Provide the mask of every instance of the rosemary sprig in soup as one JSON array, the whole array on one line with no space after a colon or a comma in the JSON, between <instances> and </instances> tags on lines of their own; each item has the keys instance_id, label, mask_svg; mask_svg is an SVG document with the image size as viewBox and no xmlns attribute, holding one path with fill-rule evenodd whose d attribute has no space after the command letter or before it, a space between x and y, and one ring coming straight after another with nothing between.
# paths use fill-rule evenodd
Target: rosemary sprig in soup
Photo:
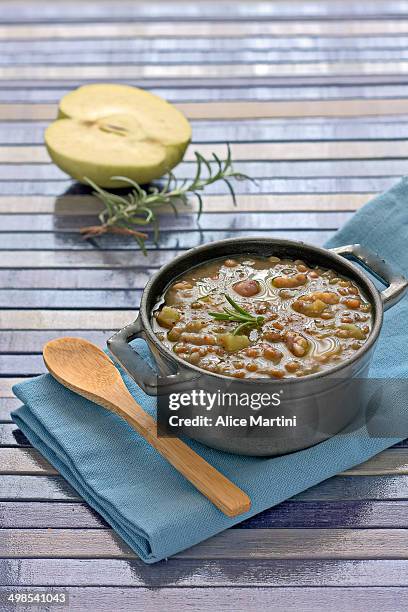
<instances>
[{"instance_id":1,"label":"rosemary sprig in soup","mask_svg":"<svg viewBox=\"0 0 408 612\"><path fill-rule=\"evenodd\" d=\"M224 294L225 298L233 308L233 310L225 307L223 309L224 312L209 312L210 316L219 321L226 321L239 323L232 335L240 335L247 327L261 327L265 320L265 317L261 315L252 315L233 300L228 294Z\"/></svg>"}]
</instances>

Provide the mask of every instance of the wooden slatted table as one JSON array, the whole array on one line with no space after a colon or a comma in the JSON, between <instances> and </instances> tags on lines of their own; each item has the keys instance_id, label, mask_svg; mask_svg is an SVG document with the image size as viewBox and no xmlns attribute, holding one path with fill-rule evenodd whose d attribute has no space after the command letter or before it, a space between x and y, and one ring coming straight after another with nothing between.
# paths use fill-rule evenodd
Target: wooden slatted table
<instances>
[{"instance_id":1,"label":"wooden slatted table","mask_svg":"<svg viewBox=\"0 0 408 612\"><path fill-rule=\"evenodd\" d=\"M207 1L131 2L75 2L0 2L0 592L69 591L71 610L203 610L364 610L368 609L401 610L408 606L408 444L402 444L208 541L155 566L145 566L34 449L12 423L8 413L19 404L10 391L14 382L45 371L40 352L45 341L63 334L83 335L102 346L111 332L134 318L142 288L153 271L183 249L220 238L261 233L321 244L374 194L391 186L408 169L408 1L376 1L356 3L350 0L253 2ZM177 218L163 210L161 248L150 245L145 259L125 237L111 236L84 243L78 233L79 226L95 222L99 204L50 163L42 143L44 126L55 116L58 99L74 86L102 79L144 86L177 104L193 122L194 144L204 153L214 151L222 155L229 141L237 167L256 178L259 184L238 183L238 209L217 185L205 198L205 211L198 225L193 207ZM180 178L193 175L193 146L178 171Z\"/></svg>"}]
</instances>

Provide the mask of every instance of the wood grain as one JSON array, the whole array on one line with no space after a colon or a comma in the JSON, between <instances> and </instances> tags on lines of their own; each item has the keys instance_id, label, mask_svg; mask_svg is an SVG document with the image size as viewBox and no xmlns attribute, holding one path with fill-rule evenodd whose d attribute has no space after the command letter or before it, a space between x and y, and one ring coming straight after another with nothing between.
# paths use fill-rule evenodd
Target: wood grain
<instances>
[{"instance_id":1,"label":"wood grain","mask_svg":"<svg viewBox=\"0 0 408 612\"><path fill-rule=\"evenodd\" d=\"M259 529L255 530L229 530L178 554L177 557L186 558L240 558L249 556L253 558L304 558L345 559L350 558L359 559L372 558L395 559L405 559L407 555L407 549L402 547L408 543L408 530L320 530L316 529L292 530L266 530ZM97 532L106 535L108 532Z\"/></svg>"},{"instance_id":2,"label":"wood grain","mask_svg":"<svg viewBox=\"0 0 408 612\"><path fill-rule=\"evenodd\" d=\"M30 287L34 282L38 289L48 288L63 289L87 289L100 289L106 287L107 292L110 289L131 289L144 286L156 269L150 266L143 269L112 268L94 270L90 269L81 269L80 274L76 268L65 270L63 276L58 268L17 269L0 270L0 286L7 288L17 288ZM12 346L15 338L18 345L23 339L22 335L17 331L13 335L0 332L0 353L3 346ZM321 232L310 232L307 236L307 241L316 244L321 244L331 233ZM290 238L296 236L282 231L279 236ZM29 346L32 335L27 336L27 346ZM317 236L322 239L317 241Z\"/></svg>"},{"instance_id":3,"label":"wood grain","mask_svg":"<svg viewBox=\"0 0 408 612\"><path fill-rule=\"evenodd\" d=\"M0 567L0 585L24 587L40 584L50 586L76 586L173 587L269 587L289 587L314 586L318 584L322 587L384 587L407 586L408 561L402 560L245 560L234 559L222 560L208 560L172 559L147 567L141 560L100 559L8 559L3 561Z\"/></svg>"},{"instance_id":4,"label":"wood grain","mask_svg":"<svg viewBox=\"0 0 408 612\"><path fill-rule=\"evenodd\" d=\"M96 238L91 241L84 241L79 233L64 232L55 234L38 232L30 234L25 233L7 234L0 235L1 246L21 251L64 251L69 250L83 253L92 251L108 253L118 251L127 251L132 253L136 259L140 253L139 249L135 247L134 242L128 237L116 236L118 237L103 236ZM292 240L305 242L319 246L323 246L334 233L334 228L318 230L304 228L292 230L280 229L263 231L262 235L266 237ZM199 230L179 232L161 232L161 251L169 250L178 254L187 249L202 245L204 241L203 233ZM229 238L260 236L259 230L240 230L206 230L205 235L209 242ZM133 281L144 273L137 267L133 269L135 275L124 289L143 288L145 284L135 286ZM157 249L150 235L146 241L146 246L152 253ZM130 277L131 266L127 268L117 268L118 275L127 270ZM82 285L86 275L85 271L79 275L79 285ZM154 258L152 262L148 262L147 268L152 270L156 267ZM7 277L6 269L0 269L0 277ZM13 288L15 280L4 288ZM98 269L95 269L95 283L98 277ZM64 279L60 284L64 285L68 282ZM120 276L118 276L117 284L119 284ZM54 256L50 255L51 262ZM20 269L21 274L25 271ZM50 266L51 271L54 266ZM11 267L7 270L11 272ZM17 285L17 289L22 287Z\"/></svg>"},{"instance_id":5,"label":"wood grain","mask_svg":"<svg viewBox=\"0 0 408 612\"><path fill-rule=\"evenodd\" d=\"M246 530L230 529L191 548L176 554L173 558L196 559L238 559L242 558L263 559L407 559L408 530L400 529L387 530L375 529L326 530L316 529L266 529ZM3 529L0 544L0 555L4 558L17 558L21 556L28 558L50 557L63 558L69 557L82 558L112 558L131 559L137 556L112 530L79 529L37 530Z\"/></svg>"},{"instance_id":6,"label":"wood grain","mask_svg":"<svg viewBox=\"0 0 408 612\"><path fill-rule=\"evenodd\" d=\"M284 45L281 49L265 48L251 48L219 49L216 45L211 49L196 49L194 44L187 51L189 64L199 64L212 65L232 63L246 65L254 65L258 63L270 65L280 65L283 60L285 64L306 61L319 63L354 62L378 62L404 61L408 59L408 51L404 48L393 49L347 48L308 49L304 50L293 49ZM72 51L62 49L58 54L40 50L31 52L22 50L18 52L8 49L4 50L0 56L0 65L31 66L64 66L72 64L80 66L99 66L108 63L112 66L125 64L129 66L162 64L174 66L186 63L186 50L180 49L175 50L170 48L165 52L161 49L137 48L129 44L128 49L116 50L113 45L111 49L96 49L86 50L84 45L82 52L72 44ZM285 59L281 60L284 53ZM371 97L380 97L376 95Z\"/></svg>"},{"instance_id":7,"label":"wood grain","mask_svg":"<svg viewBox=\"0 0 408 612\"><path fill-rule=\"evenodd\" d=\"M278 50L269 48L253 49L240 48L233 50L216 49L215 45L211 51L191 48L187 51L188 57L187 64L214 66L231 62L248 66L254 66L258 64L280 66L281 64L309 62L326 63L350 62L354 63L367 62L393 62L406 61L408 57L408 49L371 49L359 48L349 49L337 48L318 50L312 49L302 50L283 48ZM58 54L47 52L27 52L21 51L17 53L7 50L0 55L0 66L7 66L11 63L18 67L23 66L68 66L72 64L85 67L94 66L102 66L109 62L109 66L122 65L131 66L164 64L168 66L178 66L186 63L186 51L168 49L165 53L161 50L147 49L135 49L129 44L129 49L117 51L113 49L107 50L85 50L79 51L73 48L71 52L62 50ZM242 96L235 96L236 99L242 99ZM376 94L374 98L383 97ZM262 96L255 99L263 100ZM281 60L284 52L285 59ZM230 94L229 99L234 98Z\"/></svg>"},{"instance_id":8,"label":"wood grain","mask_svg":"<svg viewBox=\"0 0 408 612\"><path fill-rule=\"evenodd\" d=\"M0 261L0 268L6 269L19 268L59 268L63 269L84 268L132 268L136 269L142 267L143 264L148 266L159 267L176 255L174 251L149 251L145 259L141 252L131 253L124 251L106 251L104 252L92 251L77 252L73 251L44 252L28 251L12 252L4 253ZM1 313L2 320L8 313Z\"/></svg>"},{"instance_id":9,"label":"wood grain","mask_svg":"<svg viewBox=\"0 0 408 612\"><path fill-rule=\"evenodd\" d=\"M51 466L37 450L32 448L28 449L4 448L0 448L0 474L9 474L13 473L17 474L36 475L34 474L54 475L58 474L57 470Z\"/></svg>"},{"instance_id":10,"label":"wood grain","mask_svg":"<svg viewBox=\"0 0 408 612\"><path fill-rule=\"evenodd\" d=\"M314 84L315 80L308 78L309 84L304 84L302 77L297 77L296 87L287 87L271 77L264 79L257 79L249 89L247 79L236 78L228 81L228 86L223 82L218 82L218 89L214 88L214 79L196 79L188 84L191 86L187 89L183 86L184 80L170 81L166 83L139 80L137 84L173 103L190 102L203 102L235 100L248 101L264 101L336 99L354 99L358 97L366 99L379 98L406 98L408 94L408 87L403 84L399 84L395 76L386 76L381 77L382 84L374 85L375 77L369 76L364 78L365 86L363 90L352 83L354 77L341 76L333 82L333 77L323 79L328 82L319 87ZM21 89L13 85L13 81L4 81L0 96L0 103L22 103L27 104L36 103L57 103L70 89L70 82L55 83L54 88L46 87L46 81L40 90L32 88L33 82L27 82L27 88Z\"/></svg>"},{"instance_id":11,"label":"wood grain","mask_svg":"<svg viewBox=\"0 0 408 612\"><path fill-rule=\"evenodd\" d=\"M0 397L0 423L11 422L10 412L20 406L21 402L16 398L6 398Z\"/></svg>"},{"instance_id":12,"label":"wood grain","mask_svg":"<svg viewBox=\"0 0 408 612\"><path fill-rule=\"evenodd\" d=\"M338 169L334 177L326 176L322 177L313 173L305 178L296 176L276 178L258 178L256 184L249 182L240 182L234 185L237 194L265 193L292 194L307 193L311 194L352 192L356 193L377 192L384 191L391 188L401 176L398 172L393 172L388 176L377 176L375 170L365 176L338 176ZM0 196L13 195L38 195L57 196L63 192L68 192L78 187L71 179L45 180L12 180L0 181ZM225 194L225 185L215 183L207 187L209 194Z\"/></svg>"},{"instance_id":13,"label":"wood grain","mask_svg":"<svg viewBox=\"0 0 408 612\"><path fill-rule=\"evenodd\" d=\"M315 502L381 500L406 500L408 496L408 478L404 475L390 476L337 476L305 491L293 498L297 501ZM0 480L0 499L4 501L8 500L21 501L60 501L65 502L83 500L61 476L32 476L22 475L17 478L12 475L1 475ZM18 447L29 446L28 442L16 427L6 424L0 426L0 446L11 446Z\"/></svg>"},{"instance_id":14,"label":"wood grain","mask_svg":"<svg viewBox=\"0 0 408 612\"><path fill-rule=\"evenodd\" d=\"M306 194L283 195L279 194L251 194L243 195L237 194L237 207L235 207L229 195L204 195L204 207L207 212L265 212L274 210L281 211L306 211L315 212L357 210L377 194L370 193ZM94 216L99 213L102 207L96 198L89 196L62 196L58 197L36 196L0 196L0 214L55 214L59 216ZM186 211L196 215L198 207L193 200ZM163 207L162 212L171 212L167 208Z\"/></svg>"},{"instance_id":15,"label":"wood grain","mask_svg":"<svg viewBox=\"0 0 408 612\"><path fill-rule=\"evenodd\" d=\"M133 240L127 236L120 236L116 238L111 236L101 236L90 241L84 241L79 232L49 233L35 232L31 233L0 233L0 250L39 251L58 251L101 252L129 251L135 259L140 253ZM171 250L178 254L187 249L202 245L204 241L202 232L195 230L180 232L161 232L161 250ZM332 235L334 229L310 230L301 227L296 230L269 230L261 232L264 237L306 241L310 244L321 245ZM205 234L207 241L211 242L228 238L259 236L259 231L242 229L237 231L219 230L207 230ZM156 248L151 236L146 241L146 247L150 249ZM28 304L34 308L38 297L41 301L41 296L37 296L32 303L28 301L21 305L24 307ZM99 300L96 307L105 307L109 300L102 306L104 300ZM132 288L133 278L129 287L124 287L124 294ZM113 295L106 287L107 297ZM141 290L145 283L134 288ZM53 298L50 294L50 305L53 306ZM139 302L133 298L131 305ZM119 302L111 306L122 306ZM17 289L24 289L20 285ZM77 307L81 307L80 302ZM10 305L9 301L6 306Z\"/></svg>"},{"instance_id":16,"label":"wood grain","mask_svg":"<svg viewBox=\"0 0 408 612\"><path fill-rule=\"evenodd\" d=\"M184 39L184 46L178 41L174 41L165 49L161 38L162 45L146 44L140 39L133 41L104 41L103 45L98 41L70 41L68 45L54 44L60 51L52 53L52 42L43 41L37 46L31 43L28 49L26 40L22 45L0 43L0 65L68 65L72 63L79 65L128 64L153 64L162 63L177 65L186 63L186 52L188 52L188 64L224 64L230 62L246 64L254 64L258 63L275 64L308 61L312 62L365 61L393 61L406 60L408 56L407 44L397 43L372 45L368 43L365 48L361 40L352 46L336 46L335 41L320 48L318 43L314 45L303 45L308 48L297 48L296 39L283 39L280 46L272 39L260 39L261 44L255 39L243 38L239 47L234 39L214 39ZM226 99L234 99L232 86ZM299 89L293 99L299 98L303 90ZM372 95L367 97L384 97L373 91ZM167 92L173 91L170 83L168 88L162 88ZM262 100L262 95L251 98ZM209 92L210 97L203 100L214 99ZM296 41L291 48L292 40ZM182 96L178 101L184 101Z\"/></svg>"},{"instance_id":17,"label":"wood grain","mask_svg":"<svg viewBox=\"0 0 408 612\"><path fill-rule=\"evenodd\" d=\"M407 111L407 104L405 100L399 99L393 100L385 99L325 101L245 102L180 103L176 106L190 119L247 119L283 117L313 117L326 116L330 117L357 116L405 115ZM53 120L56 116L56 105L52 104L25 105L21 104L0 104L0 121L33 120ZM87 74L80 68L69 68L69 73L58 67L55 71L55 77L60 77L73 78L81 78L103 79L113 75L94 69ZM27 71L27 76L41 78L52 78L53 68L46 68L30 67ZM24 68L0 68L0 79L9 78L24 78ZM224 67L225 73L229 75L235 73L241 75L251 71L245 71L242 66L235 67L231 65ZM137 75L135 70L125 71L122 66L114 67L116 73L119 69L125 78L136 78L142 74ZM178 72L169 70L169 66L160 70L168 76L172 71L177 76L184 76L179 66ZM408 71L408 63L400 62L397 66L403 75ZM211 76L210 66L205 73L201 70L197 70L197 76ZM194 76L194 72L191 67L185 66L184 75ZM223 75L219 65L213 72L218 76ZM378 70L381 65L387 68L386 64L372 65ZM160 72L156 70L152 76L160 76ZM303 69L306 73L307 64L302 64ZM269 72L268 66L265 66L265 75ZM293 65L287 70L292 73ZM134 73L125 77L126 72ZM343 69L349 69L347 63ZM148 67L149 74L153 67ZM362 66L358 67L358 73Z\"/></svg>"},{"instance_id":18,"label":"wood grain","mask_svg":"<svg viewBox=\"0 0 408 612\"><path fill-rule=\"evenodd\" d=\"M0 474L45 475L56 475L59 473L40 454L37 450L33 449L4 448L0 448ZM340 474L340 476L366 476L391 475L408 475L408 451L405 449L391 449L383 452L368 461L346 471Z\"/></svg>"},{"instance_id":19,"label":"wood grain","mask_svg":"<svg viewBox=\"0 0 408 612\"><path fill-rule=\"evenodd\" d=\"M124 268L138 270L144 262L144 266L157 268L181 253L173 250L149 250L145 258L139 251L125 250L104 251L90 250L79 251L71 250L47 251L27 251L4 252L0 260L0 269L17 269L21 268L42 269L85 269L89 268L106 269L117 269ZM310 233L303 230L303 237L305 242L312 243L319 233ZM285 238L290 238L293 233L288 231L276 231L275 235ZM7 319L7 311L1 314L0 324ZM333 232L334 228L332 232L327 231L322 238L328 239Z\"/></svg>"},{"instance_id":20,"label":"wood grain","mask_svg":"<svg viewBox=\"0 0 408 612\"><path fill-rule=\"evenodd\" d=\"M368 461L348 470L343 473L352 476L357 475L364 476L364 475L368 476L386 474L408 474L408 452L404 450L397 450L389 449L375 456Z\"/></svg>"},{"instance_id":21,"label":"wood grain","mask_svg":"<svg viewBox=\"0 0 408 612\"><path fill-rule=\"evenodd\" d=\"M314 36L330 36L351 37L369 35L392 35L408 33L408 25L404 19L382 19L376 20L348 19L336 21L312 20L287 21L283 20L259 22L255 21L241 22L209 21L191 22L180 20L177 24L177 36L182 37L224 37L241 38L245 36L299 36L303 35ZM71 40L88 38L97 39L104 39L108 38L123 39L137 37L148 38L173 38L175 33L174 24L167 21L159 22L131 23L124 21L115 23L93 24L91 29L88 24L74 23L32 24L28 25L20 24L0 25L0 40L37 40L50 39Z\"/></svg>"},{"instance_id":22,"label":"wood grain","mask_svg":"<svg viewBox=\"0 0 408 612\"><path fill-rule=\"evenodd\" d=\"M194 142L198 147L200 143L251 142L298 142L300 132L302 141L314 141L389 140L406 140L408 136L408 127L407 114L399 115L344 117L294 117L250 118L230 121L223 119L192 120ZM49 121L0 121L0 142L4 145L42 145L44 131Z\"/></svg>"},{"instance_id":23,"label":"wood grain","mask_svg":"<svg viewBox=\"0 0 408 612\"><path fill-rule=\"evenodd\" d=\"M183 102L240 101L291 100L346 99L407 98L407 87L397 75L384 75L379 78L373 75L363 75L359 77L342 75L340 76L310 77L295 76L289 79L278 77L237 77L221 79L211 78L197 79L139 79L138 85L172 102ZM35 81L27 80L23 89L14 80L5 80L0 95L0 101L4 103L56 103L78 83L71 80ZM406 44L399 43L402 39L397 37L385 38L383 45L376 39L365 40L364 36L355 43L351 42L344 53L371 53L395 54L399 50L403 56L408 50ZM201 45L211 47L212 41L215 47L228 47L228 57L235 60L236 52L227 45L237 43L232 39L201 39L197 38L189 45L189 39L180 40L186 44L179 51L180 58L183 62L191 46L201 49ZM273 48L277 40L262 37L257 39L243 39L239 42L252 50L253 45L264 52L270 40ZM329 39L317 39L317 48L321 48L330 55L340 45L339 38ZM303 38L300 45L306 56L318 52L314 49L313 38ZM138 42L143 45L145 41L141 39L136 41L104 41L107 50L115 46L115 42L121 42L126 46ZM282 51L286 56L297 39L287 38L282 40L285 47ZM149 52L156 57L163 59L165 49L153 50ZM99 47L101 41L81 41L75 41L86 46L87 42ZM57 42L52 40L39 43L51 47ZM66 46L75 46L72 41L65 41ZM0 41L0 49L9 44ZM118 83L126 83L126 80L114 79ZM91 57L97 57L99 52L95 50L95 56L91 51ZM51 57L51 51L44 55L47 59ZM37 58L35 50L30 56ZM161 44L165 44L166 39L160 39ZM74 52L72 59L76 59Z\"/></svg>"},{"instance_id":24,"label":"wood grain","mask_svg":"<svg viewBox=\"0 0 408 612\"><path fill-rule=\"evenodd\" d=\"M0 446L31 446L27 439L25 437L20 431L14 423L0 424ZM0 379L0 383L6 380L8 379ZM10 398L15 396L10 392ZM15 378L16 382L21 382L16 379Z\"/></svg>"},{"instance_id":25,"label":"wood grain","mask_svg":"<svg viewBox=\"0 0 408 612\"><path fill-rule=\"evenodd\" d=\"M20 377L0 377L0 398L9 398L14 397L12 390L12 386L24 380L24 377L18 376Z\"/></svg>"},{"instance_id":26,"label":"wood grain","mask_svg":"<svg viewBox=\"0 0 408 612\"><path fill-rule=\"evenodd\" d=\"M136 308L132 310L95 311L83 310L68 311L48 310L24 310L16 311L3 309L0 313L0 329L34 329L55 330L59 329L70 330L94 330L95 326L100 330L116 330L131 322L136 318L137 313Z\"/></svg>"},{"instance_id":27,"label":"wood grain","mask_svg":"<svg viewBox=\"0 0 408 612\"><path fill-rule=\"evenodd\" d=\"M319 143L307 143L303 142L291 143L232 143L231 152L234 161L243 161L254 160L261 161L286 160L363 159L372 159L376 158L383 159L391 158L395 159L408 157L408 140L399 140L397 147L394 142L381 141L344 141L340 143L333 142ZM33 146L15 147L1 146L0 151L0 163L7 164L35 164L52 163L45 148L41 146ZM215 152L221 159L225 158L226 149L224 145L200 144L199 149L202 155L210 157ZM194 145L189 147L183 161L191 162L195 160Z\"/></svg>"},{"instance_id":28,"label":"wood grain","mask_svg":"<svg viewBox=\"0 0 408 612\"><path fill-rule=\"evenodd\" d=\"M229 213L211 213L203 212L199 220L190 214L183 214L182 209L177 216L173 214L159 214L158 217L163 235L171 231L180 232L190 231L202 232L210 230L217 231L223 231L233 233L240 230L259 230L259 216L255 213L241 214L237 211ZM265 212L262 216L263 223L267 231L276 230L285 231L334 229L349 220L352 216L350 211L330 211L317 213L297 211L282 212L278 210ZM2 224L2 231L7 232L53 232L57 234L64 232L78 232L83 225L98 221L97 217L68 216L40 215L9 215L5 214L0 217ZM134 265L138 263L145 266L149 261L139 249L137 259L134 259ZM81 237L81 241L86 249L87 243ZM127 243L133 245L133 241L128 239ZM156 247L155 251L160 252Z\"/></svg>"},{"instance_id":29,"label":"wood grain","mask_svg":"<svg viewBox=\"0 0 408 612\"><path fill-rule=\"evenodd\" d=\"M6 331L0 331L0 354L4 353L9 355L16 354L32 354L34 353L41 354L44 344L49 341L55 338L68 335L82 337L84 332L69 330L32 330L28 333L25 331L13 331L12 334ZM88 330L86 334L87 339L101 347L105 346L107 339L113 334L113 330L106 330L96 331ZM0 399L0 408L2 403Z\"/></svg>"},{"instance_id":30,"label":"wood grain","mask_svg":"<svg viewBox=\"0 0 408 612\"><path fill-rule=\"evenodd\" d=\"M406 36L386 34L366 36L364 34L345 37L330 35L311 36L305 35L275 37L270 35L258 36L249 35L240 37L238 42L235 37L225 36L200 37L182 34L180 22L180 35L178 28L171 38L161 37L148 38L144 36L123 38L117 36L100 40L92 38L92 34L75 39L56 38L28 39L0 40L0 50L8 55L14 53L17 58L22 54L57 56L71 52L74 56L81 53L103 53L109 51L113 53L130 52L134 53L146 51L164 54L178 52L182 55L186 51L216 51L238 53L243 50L271 50L280 52L280 58L292 50L302 51L305 57L317 51L338 51L357 52L362 51L407 49ZM220 26L222 22L215 22L215 26ZM65 26L70 29L70 23Z\"/></svg>"},{"instance_id":31,"label":"wood grain","mask_svg":"<svg viewBox=\"0 0 408 612\"><path fill-rule=\"evenodd\" d=\"M268 186L276 184L276 180L283 180L288 184L294 179L306 181L309 177L328 178L334 178L339 177L347 180L355 177L367 179L371 177L400 177L406 167L406 162L400 159L368 160L348 160L268 161L243 161L234 163L236 170L251 176L257 183L239 181L233 183L238 193L259 193L260 187L269 192ZM60 184L65 185L68 181L66 174L56 167L50 164L27 165L12 164L0 166L0 182L5 183L15 181L31 184L32 188L44 181L53 181L55 189ZM193 163L181 163L175 173L178 181L194 178L196 167ZM225 193L225 189L220 185L208 186L209 193Z\"/></svg>"},{"instance_id":32,"label":"wood grain","mask_svg":"<svg viewBox=\"0 0 408 612\"><path fill-rule=\"evenodd\" d=\"M94 607L99 612L110 612L112 608L112 601L120 601L122 612L154 612L158 609L164 609L169 612L178 611L188 606L189 612L200 612L208 606L220 612L230 612L231 608L238 612L248 612L256 601L257 609L266 610L272 608L289 612L296 612L300 610L319 612L326 612L330 609L335 609L340 601L344 608L359 612L366 612L368 606L373 607L377 606L385 610L392 610L396 601L404 609L408 603L408 589L399 587L343 588L300 587L292 590L285 588L222 588L195 589L185 588L179 589L165 588L154 590L148 588L128 589L124 588L94 587L81 588L73 587L66 589L69 600L70 609L77 612ZM0 594L13 592L20 593L21 588L0 587ZM44 592L43 587L30 587L29 593ZM52 593L60 593L61 589L48 589Z\"/></svg>"},{"instance_id":33,"label":"wood grain","mask_svg":"<svg viewBox=\"0 0 408 612\"><path fill-rule=\"evenodd\" d=\"M0 358L0 369L3 376L17 376L32 377L40 374L44 374L46 371L45 367L40 355L2 355Z\"/></svg>"},{"instance_id":34,"label":"wood grain","mask_svg":"<svg viewBox=\"0 0 408 612\"><path fill-rule=\"evenodd\" d=\"M362 51L407 49L407 39L404 35L386 33L382 34L342 36L331 35L319 35L273 36L266 34L262 36L251 35L236 37L226 35L214 36L204 36L184 35L182 29L184 24L181 22L171 38L158 36L153 38L138 36L123 38L119 36L107 37L101 40L91 37L93 32L89 31L89 36L83 35L75 39L60 37L45 37L41 39L27 38L8 40L0 40L0 50L6 54L14 54L18 58L21 54L57 56L71 52L73 56L81 54L104 52L119 53L123 52L134 53L146 51L165 54L177 52L181 55L186 51L228 51L235 54L243 50L272 50L280 53L280 59L292 50L302 51L304 58L317 51L338 51L357 52ZM213 22L216 27L222 27L222 22ZM132 28L138 24L123 24ZM252 22L247 26L260 25ZM72 24L66 24L68 31ZM150 85L160 87L159 83ZM32 30L36 30L37 26L33 25ZM5 26L0 26L1 33ZM13 85L18 89L18 84Z\"/></svg>"},{"instance_id":35,"label":"wood grain","mask_svg":"<svg viewBox=\"0 0 408 612\"><path fill-rule=\"evenodd\" d=\"M161 0L147 4L141 0L131 3L119 3L111 8L107 2L98 2L92 1L82 2L83 11L80 15L75 4L66 0L59 3L58 8L46 1L39 16L35 2L25 1L23 10L17 10L14 3L4 2L1 21L15 23L39 23L82 22L84 18L93 23L105 23L105 21L138 19L143 23L182 18L190 22L205 20L218 20L239 22L248 20L267 21L279 19L292 20L307 20L311 18L329 21L347 18L360 18L369 19L399 17L404 14L405 5L401 3L387 3L383 0L376 0L366 6L354 3L350 0L332 0L317 3L313 2L282 0L271 5L264 2L245 3L241 1L232 4L229 0L215 3L211 0L205 0L198 6L190 4L185 0L169 2Z\"/></svg>"},{"instance_id":36,"label":"wood grain","mask_svg":"<svg viewBox=\"0 0 408 612\"><path fill-rule=\"evenodd\" d=\"M236 529L318 528L323 529L338 528L342 529L353 528L399 528L408 529L408 514L405 501L398 500L380 501L376 500L320 501L294 501L290 500L282 503L236 525ZM107 523L85 503L80 500L76 501L0 501L0 528L20 528L24 529L55 528L107 529Z\"/></svg>"},{"instance_id":37,"label":"wood grain","mask_svg":"<svg viewBox=\"0 0 408 612\"><path fill-rule=\"evenodd\" d=\"M0 290L0 308L7 308L12 304L14 309L24 309L29 305L30 309L37 308L70 309L96 309L101 310L124 309L130 310L137 304L139 304L142 292L142 289L130 290L115 290L110 292L106 290L66 290L62 291L48 290L37 291L39 290L24 289L12 290L8 289L4 290Z\"/></svg>"}]
</instances>

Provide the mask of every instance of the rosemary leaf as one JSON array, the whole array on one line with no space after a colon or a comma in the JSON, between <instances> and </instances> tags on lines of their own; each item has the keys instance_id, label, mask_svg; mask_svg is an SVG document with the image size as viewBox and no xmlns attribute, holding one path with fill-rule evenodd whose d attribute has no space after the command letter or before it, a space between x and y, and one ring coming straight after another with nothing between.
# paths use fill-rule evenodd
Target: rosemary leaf
<instances>
[{"instance_id":1,"label":"rosemary leaf","mask_svg":"<svg viewBox=\"0 0 408 612\"><path fill-rule=\"evenodd\" d=\"M224 294L225 298L232 307L231 309L225 307L223 308L224 312L209 312L208 314L216 320L234 322L239 323L232 335L238 335L247 327L261 327L265 321L265 317L261 315L253 315L243 308L231 298L228 294Z\"/></svg>"}]
</instances>

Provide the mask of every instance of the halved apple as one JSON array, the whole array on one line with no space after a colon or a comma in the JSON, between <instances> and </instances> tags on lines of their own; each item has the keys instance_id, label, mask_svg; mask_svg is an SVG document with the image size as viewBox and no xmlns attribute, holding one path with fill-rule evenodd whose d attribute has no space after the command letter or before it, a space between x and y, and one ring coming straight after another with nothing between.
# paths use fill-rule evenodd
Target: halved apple
<instances>
[{"instance_id":1,"label":"halved apple","mask_svg":"<svg viewBox=\"0 0 408 612\"><path fill-rule=\"evenodd\" d=\"M84 177L90 178L101 187L121 187L121 182L111 180L111 176L127 176L142 185L160 177L174 167L181 161L191 138L191 127L184 115L173 106L158 96L134 87L115 84L92 84L83 86L71 92L62 98L59 105L58 119L48 126L45 133L45 143L51 159L65 172L80 182L84 182Z\"/></svg>"}]
</instances>

